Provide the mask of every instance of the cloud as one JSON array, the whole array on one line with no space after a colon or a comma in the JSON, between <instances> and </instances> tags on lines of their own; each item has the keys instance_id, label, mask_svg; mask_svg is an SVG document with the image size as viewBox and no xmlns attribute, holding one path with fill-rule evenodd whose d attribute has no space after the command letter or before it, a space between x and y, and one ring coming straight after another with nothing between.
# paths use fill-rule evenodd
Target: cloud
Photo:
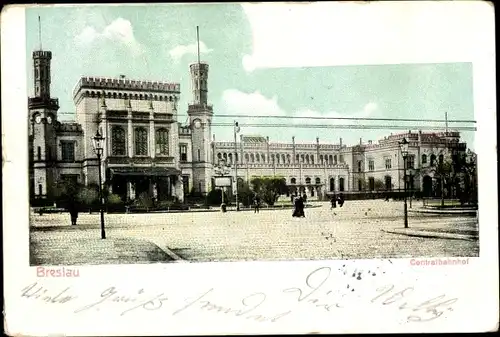
<instances>
[{"instance_id":1,"label":"cloud","mask_svg":"<svg viewBox=\"0 0 500 337\"><path fill-rule=\"evenodd\" d=\"M235 114L247 116L260 115L274 115L283 116L287 113L279 106L277 97L267 98L258 91L251 93L245 93L235 89L228 89L223 92L222 97L222 105L227 114Z\"/></svg>"},{"instance_id":2,"label":"cloud","mask_svg":"<svg viewBox=\"0 0 500 337\"><path fill-rule=\"evenodd\" d=\"M322 112L306 109L297 111L294 115L302 118L298 119L294 119L294 124L338 125L353 124L357 124L360 122L356 120L347 120L344 118L366 118L373 117L379 111L377 103L372 102L368 102L361 110L348 113L341 113L336 111L332 111Z\"/></svg>"},{"instance_id":3,"label":"cloud","mask_svg":"<svg viewBox=\"0 0 500 337\"><path fill-rule=\"evenodd\" d=\"M117 42L126 46L131 49L134 54L138 54L142 53L142 47L135 38L131 22L122 18L117 18L107 26L100 32L92 26L86 26L75 38L75 42L82 47L87 47L97 41Z\"/></svg>"},{"instance_id":4,"label":"cloud","mask_svg":"<svg viewBox=\"0 0 500 337\"><path fill-rule=\"evenodd\" d=\"M169 51L170 56L175 60L173 61L179 61L186 55L197 55L198 51L198 47L196 43L192 43L194 44L184 45L179 45L175 47ZM200 54L205 54L209 53L213 51L213 49L209 49L201 40L200 42Z\"/></svg>"},{"instance_id":5,"label":"cloud","mask_svg":"<svg viewBox=\"0 0 500 337\"><path fill-rule=\"evenodd\" d=\"M256 69L263 68L365 64L417 63L470 61L489 54L494 55L493 44L485 45L484 41L494 41L494 23L492 7L485 3L471 2L408 2L328 3L314 2L301 4L279 3L246 3L242 6L251 26L253 37L253 47L252 54L243 56L242 61L244 68L250 72Z\"/></svg>"}]
</instances>

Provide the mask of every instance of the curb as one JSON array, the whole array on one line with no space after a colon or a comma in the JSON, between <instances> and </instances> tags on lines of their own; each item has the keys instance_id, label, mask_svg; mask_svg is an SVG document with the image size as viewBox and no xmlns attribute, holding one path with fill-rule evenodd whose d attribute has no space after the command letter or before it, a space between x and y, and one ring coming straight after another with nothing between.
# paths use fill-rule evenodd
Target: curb
<instances>
[{"instance_id":1,"label":"curb","mask_svg":"<svg viewBox=\"0 0 500 337\"><path fill-rule=\"evenodd\" d=\"M155 242L151 241L153 243L156 245L168 255L173 259L173 263L175 263L190 262L187 260L185 260L175 253L168 247L162 247L158 246Z\"/></svg>"},{"instance_id":2,"label":"curb","mask_svg":"<svg viewBox=\"0 0 500 337\"><path fill-rule=\"evenodd\" d=\"M446 233L441 233L421 231L393 230L387 230L381 229L382 232L393 234L403 235L415 237L434 238L445 239L460 240L473 241L477 241L479 238L469 235L458 234Z\"/></svg>"},{"instance_id":3,"label":"curb","mask_svg":"<svg viewBox=\"0 0 500 337\"><path fill-rule=\"evenodd\" d=\"M476 216L477 214L477 210L444 210L424 209L409 209L408 212L411 213L431 214L450 215L463 215Z\"/></svg>"}]
</instances>

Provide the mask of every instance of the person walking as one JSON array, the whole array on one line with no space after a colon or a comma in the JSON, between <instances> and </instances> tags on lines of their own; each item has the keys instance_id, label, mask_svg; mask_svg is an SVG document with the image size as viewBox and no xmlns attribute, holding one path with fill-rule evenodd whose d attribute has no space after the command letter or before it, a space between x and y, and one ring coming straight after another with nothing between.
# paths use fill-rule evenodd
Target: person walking
<instances>
[{"instance_id":1,"label":"person walking","mask_svg":"<svg viewBox=\"0 0 500 337\"><path fill-rule=\"evenodd\" d=\"M335 194L334 193L331 199L331 209L336 208L337 200L337 198Z\"/></svg>"},{"instance_id":2,"label":"person walking","mask_svg":"<svg viewBox=\"0 0 500 337\"><path fill-rule=\"evenodd\" d=\"M68 206L68 210L70 214L71 221L71 225L75 225L77 224L78 212L78 205L76 201L77 200L70 200Z\"/></svg>"},{"instance_id":3,"label":"person walking","mask_svg":"<svg viewBox=\"0 0 500 337\"><path fill-rule=\"evenodd\" d=\"M338 198L338 202L340 207L343 207L343 205L345 201L344 197L342 193L340 193Z\"/></svg>"},{"instance_id":4,"label":"person walking","mask_svg":"<svg viewBox=\"0 0 500 337\"><path fill-rule=\"evenodd\" d=\"M299 217L305 217L305 211L304 213L305 203L305 198L299 196ZM307 198L305 195L305 194L303 195Z\"/></svg>"},{"instance_id":5,"label":"person walking","mask_svg":"<svg viewBox=\"0 0 500 337\"><path fill-rule=\"evenodd\" d=\"M294 217L298 217L300 216L299 211L299 197L297 196L295 196L293 202L294 207L292 215Z\"/></svg>"},{"instance_id":6,"label":"person walking","mask_svg":"<svg viewBox=\"0 0 500 337\"><path fill-rule=\"evenodd\" d=\"M253 199L254 213L259 213L260 211L260 199L258 195L256 193Z\"/></svg>"}]
</instances>

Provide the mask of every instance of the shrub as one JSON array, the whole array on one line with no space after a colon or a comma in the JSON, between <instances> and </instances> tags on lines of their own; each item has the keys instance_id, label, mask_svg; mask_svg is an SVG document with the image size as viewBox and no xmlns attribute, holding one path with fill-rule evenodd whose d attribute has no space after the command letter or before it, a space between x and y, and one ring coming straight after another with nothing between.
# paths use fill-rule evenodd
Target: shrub
<instances>
[{"instance_id":1,"label":"shrub","mask_svg":"<svg viewBox=\"0 0 500 337\"><path fill-rule=\"evenodd\" d=\"M207 201L208 205L213 205L211 206L217 205L217 206L221 204L222 202L222 190L220 189L215 189L208 193L207 197ZM227 205L228 202L228 198L226 193L224 193L224 200Z\"/></svg>"},{"instance_id":2,"label":"shrub","mask_svg":"<svg viewBox=\"0 0 500 337\"><path fill-rule=\"evenodd\" d=\"M123 202L120 196L116 194L109 194L107 198L107 203L110 205L118 205L123 203Z\"/></svg>"}]
</instances>

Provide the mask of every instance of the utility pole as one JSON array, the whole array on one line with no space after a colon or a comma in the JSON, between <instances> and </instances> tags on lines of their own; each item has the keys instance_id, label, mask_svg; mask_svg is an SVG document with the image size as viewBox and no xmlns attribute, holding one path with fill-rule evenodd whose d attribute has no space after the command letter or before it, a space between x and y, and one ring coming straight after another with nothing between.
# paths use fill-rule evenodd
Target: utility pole
<instances>
[{"instance_id":1,"label":"utility pole","mask_svg":"<svg viewBox=\"0 0 500 337\"><path fill-rule=\"evenodd\" d=\"M238 159L237 138L237 134L240 130L239 125L238 127L238 122L234 121L234 152L235 150L234 161L235 181L235 195L236 207L236 211L240 211L238 193ZM240 160L242 159L241 157Z\"/></svg>"}]
</instances>

